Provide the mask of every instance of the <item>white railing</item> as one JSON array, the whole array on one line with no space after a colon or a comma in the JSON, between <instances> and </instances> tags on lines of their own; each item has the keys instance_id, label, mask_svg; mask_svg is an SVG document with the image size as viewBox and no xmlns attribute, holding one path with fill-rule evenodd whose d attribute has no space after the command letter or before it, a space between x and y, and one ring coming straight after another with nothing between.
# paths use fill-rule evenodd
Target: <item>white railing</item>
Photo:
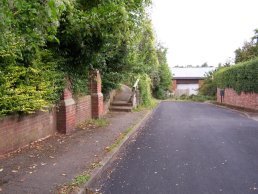
<instances>
[{"instance_id":1,"label":"white railing","mask_svg":"<svg viewBox=\"0 0 258 194\"><path fill-rule=\"evenodd\" d=\"M139 80L138 78L133 86L132 90L132 94L129 101L130 101L130 104L131 102L133 107L137 107L138 103L139 105L139 101L138 88Z\"/></svg>"}]
</instances>

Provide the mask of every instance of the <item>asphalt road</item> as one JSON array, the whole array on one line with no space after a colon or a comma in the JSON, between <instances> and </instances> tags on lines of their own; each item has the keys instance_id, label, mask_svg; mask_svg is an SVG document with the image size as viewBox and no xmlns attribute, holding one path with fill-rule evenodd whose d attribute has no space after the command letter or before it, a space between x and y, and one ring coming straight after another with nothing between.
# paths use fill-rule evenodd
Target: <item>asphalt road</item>
<instances>
[{"instance_id":1,"label":"asphalt road","mask_svg":"<svg viewBox=\"0 0 258 194\"><path fill-rule=\"evenodd\" d=\"M129 145L120 162L114 166L113 172L107 180L103 176L104 184L99 192L103 193L120 194L179 194L239 194L258 193L258 122L247 118L239 113L226 109L217 107L213 105L201 103L181 102L163 102L160 105L135 141Z\"/></svg>"}]
</instances>

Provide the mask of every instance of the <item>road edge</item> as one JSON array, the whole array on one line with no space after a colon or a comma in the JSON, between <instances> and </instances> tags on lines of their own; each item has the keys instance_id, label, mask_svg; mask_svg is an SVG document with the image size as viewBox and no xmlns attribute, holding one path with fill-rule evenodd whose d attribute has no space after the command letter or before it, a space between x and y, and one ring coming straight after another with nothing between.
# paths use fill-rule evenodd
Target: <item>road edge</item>
<instances>
[{"instance_id":1,"label":"road edge","mask_svg":"<svg viewBox=\"0 0 258 194\"><path fill-rule=\"evenodd\" d=\"M251 116L249 112L248 114L248 112L239 110L232 108L229 107L224 105L220 105L215 103L207 102L207 104L210 104L217 107L225 109L230 110L233 112L235 112L247 117L248 118L253 120L258 121L258 118L256 117Z\"/></svg>"},{"instance_id":2,"label":"road edge","mask_svg":"<svg viewBox=\"0 0 258 194\"><path fill-rule=\"evenodd\" d=\"M146 123L153 114L159 105L156 105L158 106L151 110L150 110L138 121L134 124L133 125L132 130L127 134L125 136L119 145L117 146L104 157L99 164L101 164L100 165L91 171L90 176L91 178L83 185L80 188L76 193L79 194L87 194L92 193L90 194L94 193L89 189L93 183L97 180L104 171L108 169L108 168L112 163L115 159L116 157L119 153L122 147L123 147L130 137L131 137L137 132L140 127Z\"/></svg>"}]
</instances>

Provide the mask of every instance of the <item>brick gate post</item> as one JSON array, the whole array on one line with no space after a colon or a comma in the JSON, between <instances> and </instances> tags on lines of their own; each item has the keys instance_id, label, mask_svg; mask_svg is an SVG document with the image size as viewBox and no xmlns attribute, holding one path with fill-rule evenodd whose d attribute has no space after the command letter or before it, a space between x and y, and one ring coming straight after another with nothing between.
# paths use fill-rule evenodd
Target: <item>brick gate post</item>
<instances>
[{"instance_id":1,"label":"brick gate post","mask_svg":"<svg viewBox=\"0 0 258 194\"><path fill-rule=\"evenodd\" d=\"M100 74L98 70L95 70L91 72L90 81L91 100L92 108L92 117L95 118L101 118L103 114L104 110L103 95L101 90L102 86L101 78Z\"/></svg>"},{"instance_id":2,"label":"brick gate post","mask_svg":"<svg viewBox=\"0 0 258 194\"><path fill-rule=\"evenodd\" d=\"M76 107L75 102L72 96L72 92L70 91L69 87L66 87L63 92L59 106L57 110L57 130L61 133L68 134L74 131L75 129L76 121L75 123L76 117Z\"/></svg>"}]
</instances>

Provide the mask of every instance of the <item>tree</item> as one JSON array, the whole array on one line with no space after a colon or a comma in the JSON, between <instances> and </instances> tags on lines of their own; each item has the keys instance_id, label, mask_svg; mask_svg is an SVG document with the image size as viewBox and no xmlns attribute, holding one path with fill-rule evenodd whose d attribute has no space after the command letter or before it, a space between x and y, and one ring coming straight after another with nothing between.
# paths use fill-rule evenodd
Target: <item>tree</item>
<instances>
[{"instance_id":1,"label":"tree","mask_svg":"<svg viewBox=\"0 0 258 194\"><path fill-rule=\"evenodd\" d=\"M171 83L172 75L170 69L168 65L166 56L167 54L167 49L165 48L160 44L159 43L156 49L159 65L159 84L155 87L154 91L154 95L158 98L160 99L164 99L168 96L166 95L171 89Z\"/></svg>"},{"instance_id":2,"label":"tree","mask_svg":"<svg viewBox=\"0 0 258 194\"><path fill-rule=\"evenodd\" d=\"M213 75L215 71L211 71L207 73L204 80L199 89L199 93L202 95L209 96L213 96L213 97L215 96L217 91L217 87L216 83L213 79Z\"/></svg>"},{"instance_id":3,"label":"tree","mask_svg":"<svg viewBox=\"0 0 258 194\"><path fill-rule=\"evenodd\" d=\"M256 34L252 37L250 41L246 42L244 42L244 45L236 50L235 51L235 63L244 62L253 59L258 56L258 41L257 43L258 37L258 31L256 28L255 33Z\"/></svg>"},{"instance_id":4,"label":"tree","mask_svg":"<svg viewBox=\"0 0 258 194\"><path fill-rule=\"evenodd\" d=\"M202 64L201 67L208 67L208 66L207 62L206 62Z\"/></svg>"}]
</instances>

